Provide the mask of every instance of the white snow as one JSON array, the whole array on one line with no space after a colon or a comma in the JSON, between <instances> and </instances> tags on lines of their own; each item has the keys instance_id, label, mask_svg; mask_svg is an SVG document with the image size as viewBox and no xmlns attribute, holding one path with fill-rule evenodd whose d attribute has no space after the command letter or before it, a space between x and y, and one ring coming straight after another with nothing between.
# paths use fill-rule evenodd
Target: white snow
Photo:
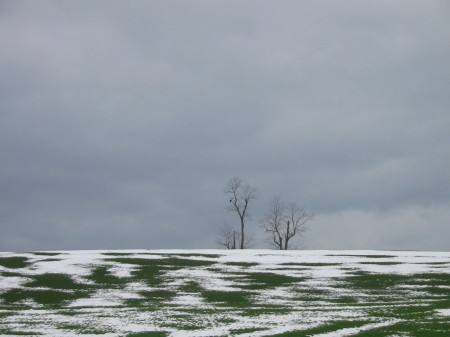
<instances>
[{"instance_id":1,"label":"white snow","mask_svg":"<svg viewBox=\"0 0 450 337\"><path fill-rule=\"evenodd\" d=\"M126 259L163 259L173 257L214 262L211 267L195 266L187 268L167 268L160 271L165 283L154 288L143 280L131 280L123 287L97 289L87 298L80 298L70 302L61 309L52 310L28 300L31 309L13 311L5 307L1 310L0 325L12 331L33 331L47 337L68 336L78 336L77 331L62 327L73 325L81 325L87 327L82 336L90 336L89 330L100 329L105 337L120 337L132 332L165 331L173 337L228 336L234 331L241 331L238 336L247 337L267 336L293 331L311 329L329 321L343 320L348 321L357 320L368 321L364 326L337 330L329 333L315 334L314 337L340 337L351 336L361 332L395 324L398 320L369 317L368 310L387 307L386 303L369 303L372 296L363 290L345 287L345 278L352 273L359 272L405 275L443 273L450 273L450 252L411 252L362 250L358 251L333 251L321 250L299 251L237 250L123 250L119 251L75 251L53 252L58 255L0 252L0 258L19 256L27 258L30 263L28 267L12 269L0 265L0 294L13 289L23 289L26 283L35 275L51 273L65 273L78 282L93 285L86 279L97 266L105 266L113 276L128 279L139 266L134 263L127 263ZM252 309L260 313L253 315L244 314L244 309L206 301L200 294L181 290L189 282L196 282L203 290L234 293L244 291L251 295ZM245 277L251 273L269 273L294 277L299 279L298 285L285 284L267 289L243 288L249 281ZM144 299L140 292L165 289L176 293L172 298L160 300L152 310L139 309L126 306L126 301ZM427 291L425 285L407 285L396 288L404 294L417 294L421 291ZM426 306L428 303L415 303L406 297L389 303L393 308L406 307L413 304ZM341 297L357 298L358 306L330 301ZM450 316L450 308L435 310L436 315L446 317ZM278 306L287 310L264 313L268 306ZM312 289L319 293L320 300L310 301ZM1 272L15 272L12 277ZM122 262L116 262L119 257Z\"/></svg>"},{"instance_id":2,"label":"white snow","mask_svg":"<svg viewBox=\"0 0 450 337\"><path fill-rule=\"evenodd\" d=\"M331 333L317 334L313 336L315 337L342 337L351 336L361 332L378 328L389 326L395 324L399 322L399 320L391 320L391 321L376 323L369 324L362 326L364 327L356 328L347 328L336 331L330 332Z\"/></svg>"},{"instance_id":3,"label":"white snow","mask_svg":"<svg viewBox=\"0 0 450 337\"><path fill-rule=\"evenodd\" d=\"M440 310L436 310L438 314L445 316L450 316L450 309L438 309Z\"/></svg>"}]
</instances>

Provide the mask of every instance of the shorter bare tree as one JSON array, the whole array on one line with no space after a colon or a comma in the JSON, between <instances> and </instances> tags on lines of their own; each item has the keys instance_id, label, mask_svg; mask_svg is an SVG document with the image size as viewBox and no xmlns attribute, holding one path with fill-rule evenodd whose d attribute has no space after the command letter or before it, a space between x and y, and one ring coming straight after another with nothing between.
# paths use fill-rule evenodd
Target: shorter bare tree
<instances>
[{"instance_id":1,"label":"shorter bare tree","mask_svg":"<svg viewBox=\"0 0 450 337\"><path fill-rule=\"evenodd\" d=\"M314 218L313 214L308 212L292 203L287 206L282 203L280 197L274 197L271 202L271 207L269 211L261 221L262 226L269 235L268 242L277 249L282 250L288 250L289 246L290 240L297 236L302 236L306 229L306 223Z\"/></svg>"},{"instance_id":2,"label":"shorter bare tree","mask_svg":"<svg viewBox=\"0 0 450 337\"><path fill-rule=\"evenodd\" d=\"M234 229L228 225L225 225L220 228L219 236L216 241L218 245L227 249L240 249L241 239L240 231ZM256 244L253 235L246 235L245 240L243 244L244 250L252 247Z\"/></svg>"},{"instance_id":3,"label":"shorter bare tree","mask_svg":"<svg viewBox=\"0 0 450 337\"><path fill-rule=\"evenodd\" d=\"M216 242L219 246L225 247L227 249L237 249L240 241L240 237L239 232L235 230L228 225L224 225L220 230L219 236Z\"/></svg>"}]
</instances>

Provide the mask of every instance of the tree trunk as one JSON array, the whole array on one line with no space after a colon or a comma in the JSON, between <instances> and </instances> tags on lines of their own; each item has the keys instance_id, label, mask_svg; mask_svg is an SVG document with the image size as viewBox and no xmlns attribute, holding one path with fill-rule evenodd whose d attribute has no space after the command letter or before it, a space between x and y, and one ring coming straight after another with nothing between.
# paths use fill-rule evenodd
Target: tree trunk
<instances>
[{"instance_id":1,"label":"tree trunk","mask_svg":"<svg viewBox=\"0 0 450 337\"><path fill-rule=\"evenodd\" d=\"M244 249L244 239L245 241L244 234L245 236L244 231L244 220L245 219L241 218L241 232L240 249Z\"/></svg>"},{"instance_id":2,"label":"tree trunk","mask_svg":"<svg viewBox=\"0 0 450 337\"><path fill-rule=\"evenodd\" d=\"M290 238L290 221L287 221L286 229L286 233L284 249L287 250L288 250L288 242Z\"/></svg>"}]
</instances>

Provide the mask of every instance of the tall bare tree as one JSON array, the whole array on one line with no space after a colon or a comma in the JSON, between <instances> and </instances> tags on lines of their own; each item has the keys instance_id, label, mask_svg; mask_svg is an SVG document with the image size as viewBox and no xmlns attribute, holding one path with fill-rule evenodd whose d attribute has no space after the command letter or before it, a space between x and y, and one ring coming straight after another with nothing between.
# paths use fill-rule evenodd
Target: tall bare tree
<instances>
[{"instance_id":1,"label":"tall bare tree","mask_svg":"<svg viewBox=\"0 0 450 337\"><path fill-rule=\"evenodd\" d=\"M240 178L236 177L231 179L226 183L224 191L229 198L229 203L228 210L235 212L239 216L240 222L240 237L239 248L244 250L246 241L245 234L245 221L248 216L248 212L249 208L251 202L257 198L257 189L249 184L244 180Z\"/></svg>"},{"instance_id":2,"label":"tall bare tree","mask_svg":"<svg viewBox=\"0 0 450 337\"><path fill-rule=\"evenodd\" d=\"M261 221L262 226L269 235L269 243L280 250L288 250L290 241L292 239L296 236L303 236L303 234L307 228L306 223L313 219L314 215L297 206L296 204L292 203L287 206L282 203L280 197L274 197L271 202L271 207L269 211Z\"/></svg>"}]
</instances>

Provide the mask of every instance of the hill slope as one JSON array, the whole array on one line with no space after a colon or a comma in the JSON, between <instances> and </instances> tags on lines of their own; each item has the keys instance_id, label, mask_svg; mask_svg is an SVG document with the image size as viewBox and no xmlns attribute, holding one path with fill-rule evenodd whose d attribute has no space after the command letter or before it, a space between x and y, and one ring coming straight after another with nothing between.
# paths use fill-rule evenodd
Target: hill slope
<instances>
[{"instance_id":1,"label":"hill slope","mask_svg":"<svg viewBox=\"0 0 450 337\"><path fill-rule=\"evenodd\" d=\"M59 336L135 336L196 336L313 336L317 337L354 336L445 336L450 330L450 253L436 252L348 251L292 251L284 252L261 250L231 251L217 250L134 250L130 251L78 251L11 253L0 253L0 335Z\"/></svg>"}]
</instances>

